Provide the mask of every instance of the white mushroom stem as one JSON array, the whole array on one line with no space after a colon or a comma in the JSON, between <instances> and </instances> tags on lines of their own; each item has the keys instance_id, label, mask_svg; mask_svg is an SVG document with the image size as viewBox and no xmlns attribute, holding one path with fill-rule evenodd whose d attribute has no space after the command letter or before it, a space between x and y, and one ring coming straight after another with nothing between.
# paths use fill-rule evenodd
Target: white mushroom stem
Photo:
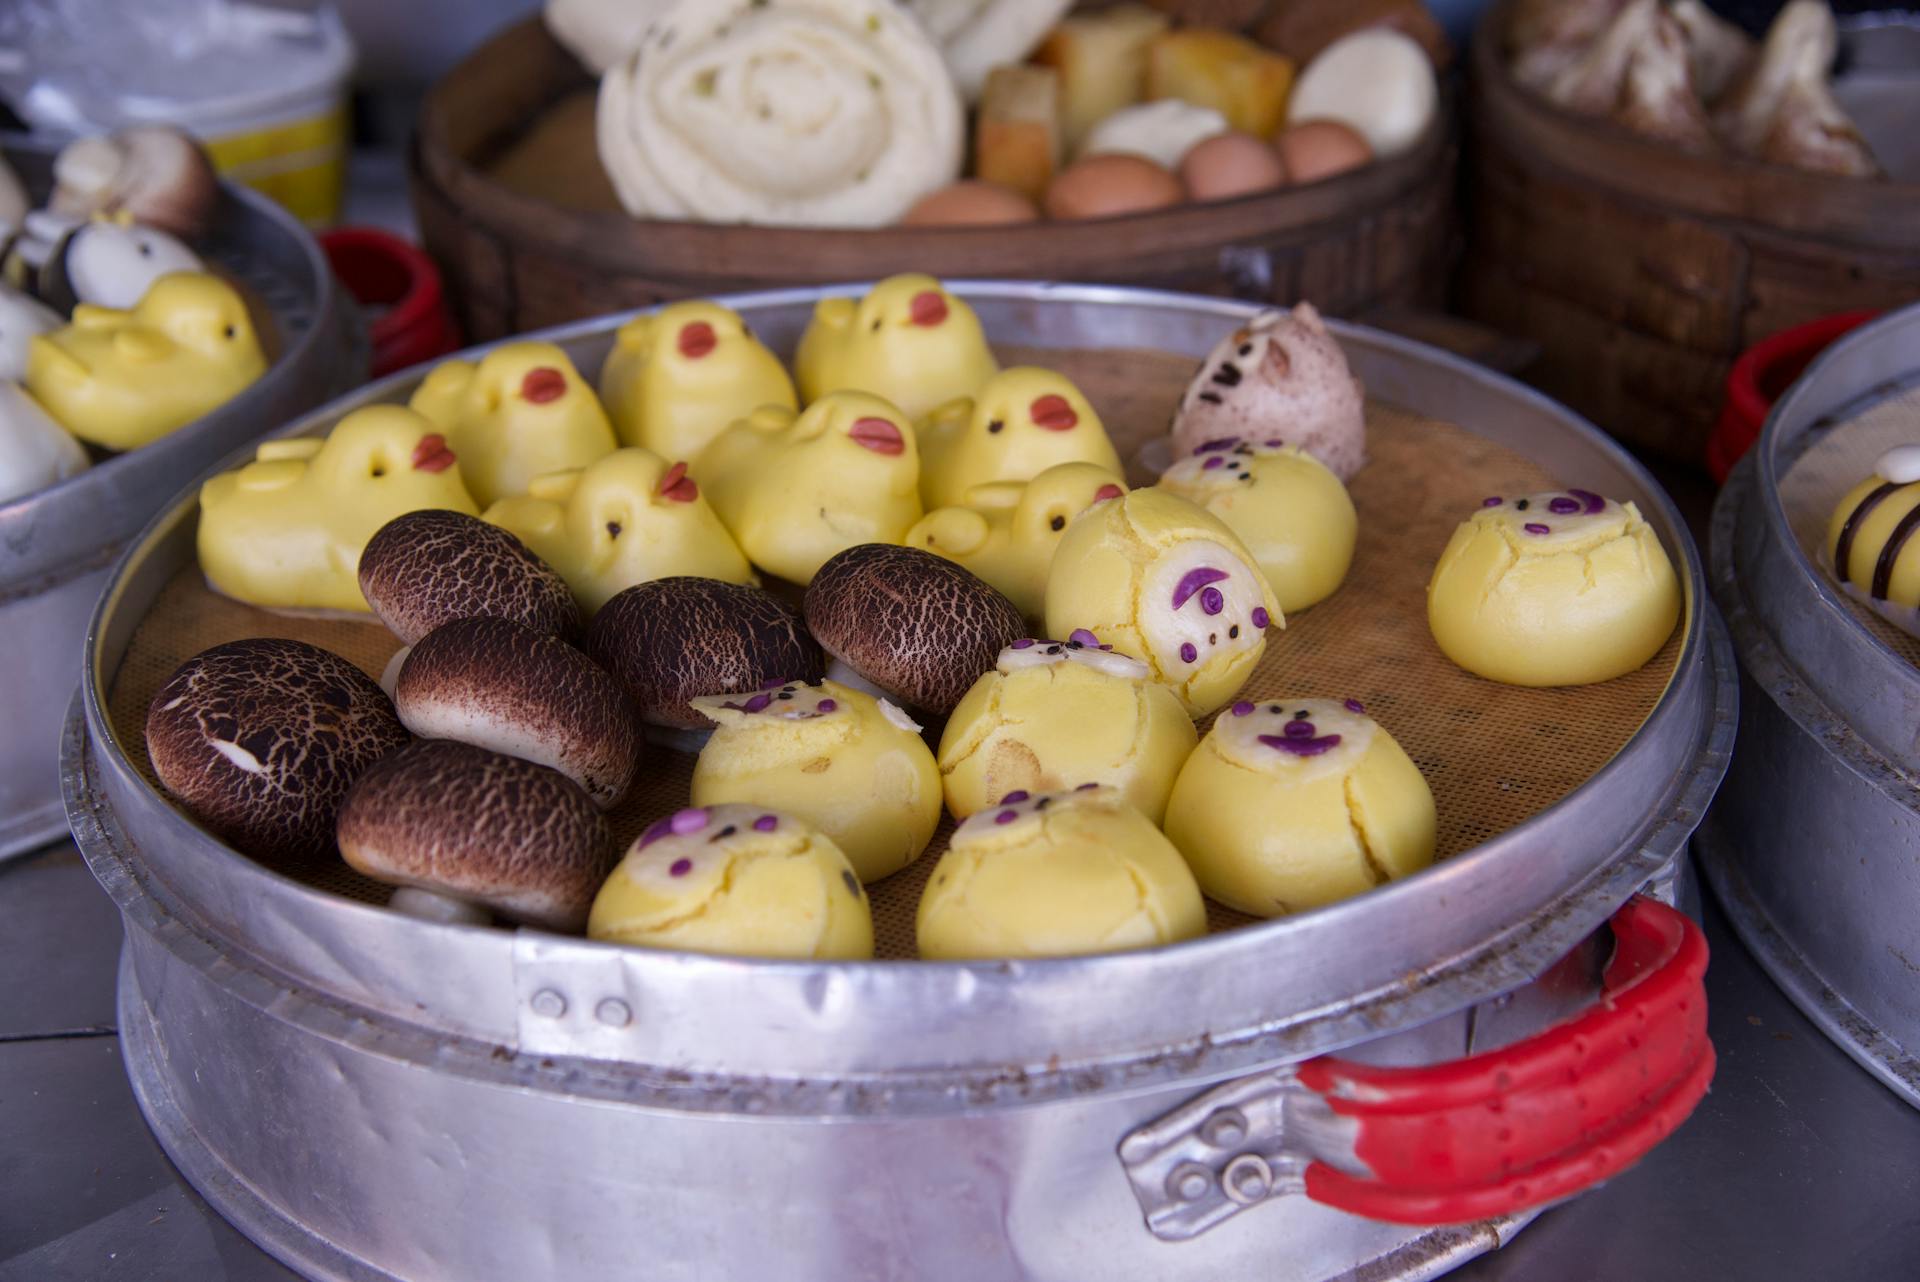
<instances>
[{"instance_id":1,"label":"white mushroom stem","mask_svg":"<svg viewBox=\"0 0 1920 1282\"><path fill-rule=\"evenodd\" d=\"M400 671L411 651L411 647L402 646L390 659L385 667L379 680L379 684L390 700L396 699L397 683Z\"/></svg>"},{"instance_id":2,"label":"white mushroom stem","mask_svg":"<svg viewBox=\"0 0 1920 1282\"><path fill-rule=\"evenodd\" d=\"M472 902L420 887L401 887L394 890L388 902L389 909L416 919L446 924L490 925L493 915L485 908Z\"/></svg>"},{"instance_id":3,"label":"white mushroom stem","mask_svg":"<svg viewBox=\"0 0 1920 1282\"><path fill-rule=\"evenodd\" d=\"M868 694L877 699L889 699L893 697L890 692L876 685L857 671L838 658L833 658L826 671L826 679Z\"/></svg>"}]
</instances>

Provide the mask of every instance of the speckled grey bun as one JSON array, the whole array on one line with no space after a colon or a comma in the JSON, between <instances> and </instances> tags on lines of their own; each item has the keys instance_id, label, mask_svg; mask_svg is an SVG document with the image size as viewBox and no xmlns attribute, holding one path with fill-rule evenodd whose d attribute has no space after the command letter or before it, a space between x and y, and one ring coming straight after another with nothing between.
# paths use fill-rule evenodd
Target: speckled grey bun
<instances>
[{"instance_id":1,"label":"speckled grey bun","mask_svg":"<svg viewBox=\"0 0 1920 1282\"><path fill-rule=\"evenodd\" d=\"M371 766L406 743L409 737L377 683L351 663L325 650L296 640L255 638L218 645L184 662L160 689L149 706L145 732L149 755L161 783L197 820L236 849L263 858L304 858L331 854L335 815L351 784Z\"/></svg>"},{"instance_id":2,"label":"speckled grey bun","mask_svg":"<svg viewBox=\"0 0 1920 1282\"><path fill-rule=\"evenodd\" d=\"M939 717L948 714L981 673L993 668L1000 651L1027 632L1020 611L1003 594L959 565L921 549L881 544L861 544L836 554L819 569L807 588L803 605L807 626L827 652L911 709Z\"/></svg>"},{"instance_id":3,"label":"speckled grey bun","mask_svg":"<svg viewBox=\"0 0 1920 1282\"><path fill-rule=\"evenodd\" d=\"M341 856L355 869L389 885L418 887L487 907L509 919L566 931L583 929L591 902L611 865L612 839L608 824L583 791L562 775L539 765L452 741L420 741L386 759L359 779L339 811L337 834Z\"/></svg>"},{"instance_id":4,"label":"speckled grey bun","mask_svg":"<svg viewBox=\"0 0 1920 1282\"><path fill-rule=\"evenodd\" d=\"M617 804L632 782L641 751L638 728L621 686L582 653L555 637L504 619L468 617L441 626L415 644L397 675L394 703L403 725L420 737L460 741L553 768L574 781L603 809Z\"/></svg>"},{"instance_id":5,"label":"speckled grey bun","mask_svg":"<svg viewBox=\"0 0 1920 1282\"><path fill-rule=\"evenodd\" d=\"M412 645L444 623L468 617L499 617L573 641L581 632L580 611L565 581L508 531L465 514L447 510L424 510L401 515L380 528L367 543L358 566L358 583L374 613L404 644Z\"/></svg>"},{"instance_id":6,"label":"speckled grey bun","mask_svg":"<svg viewBox=\"0 0 1920 1282\"><path fill-rule=\"evenodd\" d=\"M711 729L711 723L688 705L689 698L714 694L750 693L777 681L819 682L825 671L824 655L806 630L798 613L761 589L702 578L679 575L645 582L620 592L599 610L588 630L586 650L621 681L645 722L678 729Z\"/></svg>"}]
</instances>

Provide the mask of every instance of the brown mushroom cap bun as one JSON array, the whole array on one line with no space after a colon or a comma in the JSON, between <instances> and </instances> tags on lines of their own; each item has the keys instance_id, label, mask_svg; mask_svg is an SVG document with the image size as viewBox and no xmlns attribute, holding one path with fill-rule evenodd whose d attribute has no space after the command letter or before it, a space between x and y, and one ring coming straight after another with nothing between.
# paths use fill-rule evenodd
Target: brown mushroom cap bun
<instances>
[{"instance_id":1,"label":"brown mushroom cap bun","mask_svg":"<svg viewBox=\"0 0 1920 1282\"><path fill-rule=\"evenodd\" d=\"M500 617L572 641L581 631L580 611L565 581L510 532L469 515L448 510L422 510L403 514L380 528L368 542L358 563L358 583L374 614L404 643L410 646L444 623L467 617Z\"/></svg>"},{"instance_id":2,"label":"brown mushroom cap bun","mask_svg":"<svg viewBox=\"0 0 1920 1282\"><path fill-rule=\"evenodd\" d=\"M577 783L603 809L615 805L627 792L639 762L641 742L632 711L619 684L579 651L559 639L503 618L466 618L440 626L412 647L396 678L394 703L402 724L422 738L456 740L553 768Z\"/></svg>"},{"instance_id":3,"label":"brown mushroom cap bun","mask_svg":"<svg viewBox=\"0 0 1920 1282\"><path fill-rule=\"evenodd\" d=\"M834 555L820 569L807 587L802 605L808 628L826 651L867 681L911 709L939 717L949 714L976 679L994 666L1000 651L1025 634L1026 626L1018 609L1006 596L958 564L917 548L875 543L858 545Z\"/></svg>"},{"instance_id":4,"label":"brown mushroom cap bun","mask_svg":"<svg viewBox=\"0 0 1920 1282\"><path fill-rule=\"evenodd\" d=\"M194 818L237 850L263 858L309 858L331 854L336 812L353 782L376 763L410 739L385 695L370 677L345 659L303 641L253 637L216 646L186 660L161 687L150 703L144 730L150 759L163 786Z\"/></svg>"},{"instance_id":5,"label":"brown mushroom cap bun","mask_svg":"<svg viewBox=\"0 0 1920 1282\"><path fill-rule=\"evenodd\" d=\"M621 591L598 611L588 629L586 651L616 677L627 690L642 720L652 725L683 730L711 730L712 723L689 705L689 699L707 695L752 693L769 685L790 682L817 683L825 673L825 658L796 611L762 589L699 577L675 576L645 582Z\"/></svg>"},{"instance_id":6,"label":"brown mushroom cap bun","mask_svg":"<svg viewBox=\"0 0 1920 1282\"><path fill-rule=\"evenodd\" d=\"M430 914L420 909L435 899L480 906L513 920L564 931L579 932L612 861L612 837L607 821L584 792L564 776L543 766L460 742L419 741L385 759L356 782L339 811L337 827L339 850L346 862L369 878L427 894L395 893L394 906L408 905L413 915L455 916L452 912Z\"/></svg>"}]
</instances>

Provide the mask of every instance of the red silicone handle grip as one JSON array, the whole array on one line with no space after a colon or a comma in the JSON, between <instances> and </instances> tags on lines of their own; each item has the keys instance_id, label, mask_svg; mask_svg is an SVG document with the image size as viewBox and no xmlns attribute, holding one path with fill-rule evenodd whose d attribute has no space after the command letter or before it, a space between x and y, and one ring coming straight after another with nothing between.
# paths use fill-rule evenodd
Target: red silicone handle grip
<instances>
[{"instance_id":1,"label":"red silicone handle grip","mask_svg":"<svg viewBox=\"0 0 1920 1282\"><path fill-rule=\"evenodd\" d=\"M1651 1150L1689 1115L1711 1082L1715 1058L1707 1035L1704 978L1708 951L1701 930L1684 915L1654 900L1636 896L1611 919L1617 946L1597 1004L1577 1017L1508 1048L1434 1066L1384 1069L1323 1056L1302 1066L1298 1080L1357 1126L1352 1150L1362 1173L1315 1161L1306 1171L1306 1191L1313 1199L1369 1218L1416 1225L1459 1223L1544 1205L1611 1177Z\"/></svg>"}]
</instances>

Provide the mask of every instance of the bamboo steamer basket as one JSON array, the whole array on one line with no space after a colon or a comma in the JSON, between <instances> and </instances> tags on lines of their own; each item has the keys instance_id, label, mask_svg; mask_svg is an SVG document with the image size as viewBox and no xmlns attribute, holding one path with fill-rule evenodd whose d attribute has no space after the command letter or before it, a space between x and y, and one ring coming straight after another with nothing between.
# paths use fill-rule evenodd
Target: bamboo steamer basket
<instances>
[{"instance_id":1,"label":"bamboo steamer basket","mask_svg":"<svg viewBox=\"0 0 1920 1282\"><path fill-rule=\"evenodd\" d=\"M989 228L796 229L635 220L618 208L593 144L593 80L535 17L502 30L444 78L424 102L410 164L412 197L424 244L440 264L469 339L484 340L621 309L750 288L812 285L923 270L938 277L1107 281L1223 294L1287 304L1307 297L1331 314L1354 315L1380 305L1439 303L1451 261L1453 187L1457 148L1448 110L1410 152L1327 181L1268 194L1089 223L1047 223Z\"/></svg>"},{"instance_id":2,"label":"bamboo steamer basket","mask_svg":"<svg viewBox=\"0 0 1920 1282\"><path fill-rule=\"evenodd\" d=\"M127 921L120 999L131 1077L150 1123L188 1178L257 1241L308 1275L332 1279L700 1278L1178 1281L1255 1275L1283 1282L1428 1278L1511 1237L1537 1207L1616 1171L1675 1126L1709 1074L1698 928L1635 891L1670 894L1687 838L1718 782L1733 732L1732 660L1682 520L1659 488L1623 451L1561 408L1485 370L1376 331L1335 326L1372 394L1375 461L1354 483L1364 531L1352 583L1279 634L1248 694L1326 687L1366 699L1424 767L1440 800L1443 863L1331 908L1260 924L1215 910L1210 937L1143 953L1002 963L911 962L913 905L936 852L872 889L880 959L870 963L793 963L643 951L531 931L446 926L400 917L342 864L267 867L223 847L165 801L147 774L141 727L147 700L179 657L240 634L300 635L377 671L396 643L377 625L278 618L210 596L193 563L195 494L159 515L118 567L96 615L66 744L67 796L79 844ZM1418 605L1431 556L1487 488L1530 486L1566 474L1638 503L1670 549L1686 589L1683 621L1661 655L1635 675L1583 691L1526 691L1471 679L1438 656ZM1006 357L1040 358L1073 372L1127 451L1156 434L1201 355L1256 310L1245 303L1101 287L978 282L959 286ZM1337 1192L1374 1127L1411 1116L1424 1134L1480 1133L1491 1148L1451 1145L1409 1202L1376 1185ZM661 753L613 821L624 835L683 802L689 759ZM790 353L819 292L793 291L730 300L774 350ZM425 372L401 372L288 426L286 434L319 433L357 405L404 400ZM590 373L610 347L616 316L547 333ZM1672 960L1635 990L1615 983L1661 937ZM1357 1091L1394 1119L1333 1111Z\"/></svg>"},{"instance_id":3,"label":"bamboo steamer basket","mask_svg":"<svg viewBox=\"0 0 1920 1282\"><path fill-rule=\"evenodd\" d=\"M201 255L246 296L271 366L257 382L217 410L139 449L101 458L87 471L49 487L0 504L0 631L11 651L0 691L0 860L32 850L65 834L57 758L61 722L80 669L78 653L87 620L112 564L154 511L190 479L245 440L352 387L364 376L365 360L351 314L315 241L294 218L262 196L223 183ZM37 198L51 187L52 148L9 139L5 155Z\"/></svg>"},{"instance_id":4,"label":"bamboo steamer basket","mask_svg":"<svg viewBox=\"0 0 1920 1282\"><path fill-rule=\"evenodd\" d=\"M1920 643L1838 588L1825 568L1826 526L1835 507L1887 448L1920 439L1920 307L1910 307L1860 329L1831 347L1776 405L1759 442L1735 470L1714 508L1711 585L1736 639L1747 695L1732 768L1700 841L1701 860L1738 932L1786 993L1848 1053L1910 1103L1920 1108L1920 860Z\"/></svg>"},{"instance_id":5,"label":"bamboo steamer basket","mask_svg":"<svg viewBox=\"0 0 1920 1282\"><path fill-rule=\"evenodd\" d=\"M1920 183L1840 179L1733 157L1700 156L1651 141L1614 124L1566 112L1517 84L1509 70L1502 42L1518 0L1499 0L1478 23L1472 46L1472 138L1467 255L1459 289L1466 312L1497 328L1535 339L1543 351L1528 378L1637 448L1698 464L1719 410L1727 376L1742 351L1774 333L1837 312L1889 308L1920 298Z\"/></svg>"}]
</instances>

